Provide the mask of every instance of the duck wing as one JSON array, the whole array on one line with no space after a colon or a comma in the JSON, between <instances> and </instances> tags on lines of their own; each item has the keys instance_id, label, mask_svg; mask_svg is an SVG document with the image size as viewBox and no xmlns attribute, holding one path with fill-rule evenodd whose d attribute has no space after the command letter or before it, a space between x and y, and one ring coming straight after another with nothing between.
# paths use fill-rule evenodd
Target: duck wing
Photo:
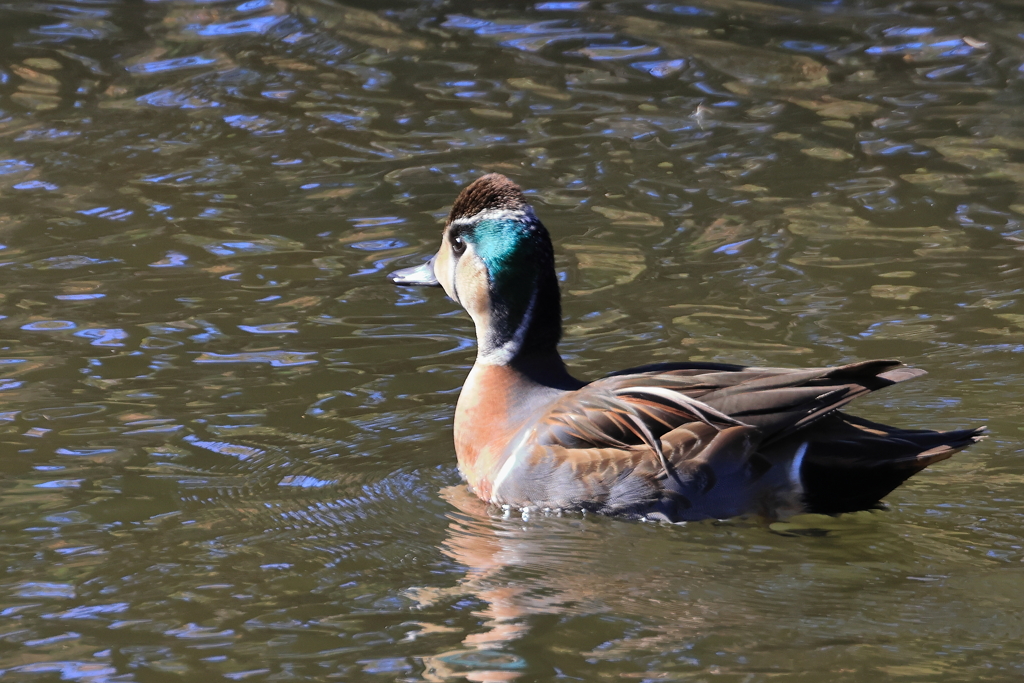
<instances>
[{"instance_id":1,"label":"duck wing","mask_svg":"<svg viewBox=\"0 0 1024 683\"><path fill-rule=\"evenodd\" d=\"M625 448L642 444L658 450L657 440L676 429L702 424L716 431L737 426L754 428L760 442L770 443L805 427L861 395L926 373L902 366L898 361L878 360L830 368L800 370L703 363L666 364L645 366L597 380L553 403L538 425L537 442L566 447L610 447Z\"/></svg>"},{"instance_id":2,"label":"duck wing","mask_svg":"<svg viewBox=\"0 0 1024 683\"><path fill-rule=\"evenodd\" d=\"M637 380L623 377L596 381L575 391L565 392L535 415L510 442L508 450L493 477L490 497L493 502L556 508L583 508L618 514L642 514L663 497L666 479L681 480L689 478L683 460L698 462L698 455L739 449L738 458L743 459L757 441L757 431L679 390L662 386L656 378L644 377Z\"/></svg>"},{"instance_id":3,"label":"duck wing","mask_svg":"<svg viewBox=\"0 0 1024 683\"><path fill-rule=\"evenodd\" d=\"M683 393L741 423L757 428L766 444L783 438L806 427L864 394L926 374L923 370L906 367L896 360L872 360L837 367L806 369L766 368L697 363L665 364L645 366L613 375L592 384L608 382L631 384L651 383L666 389Z\"/></svg>"},{"instance_id":4,"label":"duck wing","mask_svg":"<svg viewBox=\"0 0 1024 683\"><path fill-rule=\"evenodd\" d=\"M800 370L701 363L664 364L637 368L600 379L558 399L533 426L534 464L546 459L544 479L557 480L564 489L572 479L584 498L606 502L608 511L619 511L642 504L672 520L730 516L756 510L769 515L784 507L799 509L805 500L826 502L832 494L828 487L805 493L800 469L808 448L804 432L818 443L840 445L842 453L828 457L826 448L811 448L815 480L830 480L843 471L860 471L868 459L877 473L903 459L898 475L883 477L893 482L865 487L855 497L869 506L911 474L964 445L942 446L950 440L937 432L883 431L856 424L842 415L843 434L829 435L838 417L811 431L807 429L863 394L925 374L891 360L876 360L829 368ZM939 448L922 461L922 450Z\"/></svg>"}]
</instances>

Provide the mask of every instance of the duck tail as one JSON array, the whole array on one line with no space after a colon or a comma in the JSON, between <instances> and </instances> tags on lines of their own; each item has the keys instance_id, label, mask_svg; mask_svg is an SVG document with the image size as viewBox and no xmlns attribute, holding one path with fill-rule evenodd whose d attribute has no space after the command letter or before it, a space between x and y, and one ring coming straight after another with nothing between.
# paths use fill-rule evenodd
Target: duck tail
<instances>
[{"instance_id":1,"label":"duck tail","mask_svg":"<svg viewBox=\"0 0 1024 683\"><path fill-rule=\"evenodd\" d=\"M913 430L898 429L840 413L835 413L814 426L814 434L802 433L803 459L795 469L802 487L805 504L809 512L832 514L875 507L880 500L910 477L934 463L947 459L960 450L984 438L985 427L949 431Z\"/></svg>"}]
</instances>

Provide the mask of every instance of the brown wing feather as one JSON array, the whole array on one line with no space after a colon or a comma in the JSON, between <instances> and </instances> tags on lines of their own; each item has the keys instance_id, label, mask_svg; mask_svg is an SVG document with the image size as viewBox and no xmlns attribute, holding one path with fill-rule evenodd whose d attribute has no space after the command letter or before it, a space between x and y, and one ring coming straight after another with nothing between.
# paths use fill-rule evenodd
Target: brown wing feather
<instances>
[{"instance_id":1,"label":"brown wing feather","mask_svg":"<svg viewBox=\"0 0 1024 683\"><path fill-rule=\"evenodd\" d=\"M975 430L954 433L910 432L886 428L840 414L836 410L862 394L925 374L892 361L871 361L833 368L795 370L699 364L658 365L604 378L560 397L530 428L527 476L506 480L501 489L504 500L563 507L579 507L619 514L640 514L674 520L732 516L756 510L769 515L780 509L840 511L875 501L916 470L980 438ZM795 453L806 454L800 482L795 482L791 464ZM860 463L877 452L880 463ZM856 487L838 485L856 479Z\"/></svg>"},{"instance_id":2,"label":"brown wing feather","mask_svg":"<svg viewBox=\"0 0 1024 683\"><path fill-rule=\"evenodd\" d=\"M865 393L924 373L902 367L898 361L880 360L830 368L798 370L775 368L748 368L710 364L653 365L628 374L616 374L594 382L556 402L537 424L536 445L564 447L563 457L570 457L574 449L642 449L659 461L668 477L681 463L699 456L704 450L701 443L669 438L678 428L694 433L694 425L705 425L699 430L710 435L732 427L746 427L744 438L751 442L769 443L796 432Z\"/></svg>"},{"instance_id":3,"label":"brown wing feather","mask_svg":"<svg viewBox=\"0 0 1024 683\"><path fill-rule=\"evenodd\" d=\"M773 368L746 368L713 364L659 365L656 370L643 370L638 374L618 374L593 383L586 388L610 385L621 391L624 386L653 386L682 394L740 423L756 427L766 442L778 440L809 425L866 393L925 374L922 370L903 367L897 360L873 360L839 367L804 370Z\"/></svg>"},{"instance_id":4,"label":"brown wing feather","mask_svg":"<svg viewBox=\"0 0 1024 683\"><path fill-rule=\"evenodd\" d=\"M726 517L747 512L751 504L750 488L766 470L756 465L757 433L753 428L742 426L716 427L701 421L694 421L676 428L661 439L664 455L671 463L668 471L646 444L624 448L566 447L555 445L537 448L529 462L531 477L517 480L504 490L509 499L527 501L539 506L588 508L607 513L661 516L666 519Z\"/></svg>"}]
</instances>

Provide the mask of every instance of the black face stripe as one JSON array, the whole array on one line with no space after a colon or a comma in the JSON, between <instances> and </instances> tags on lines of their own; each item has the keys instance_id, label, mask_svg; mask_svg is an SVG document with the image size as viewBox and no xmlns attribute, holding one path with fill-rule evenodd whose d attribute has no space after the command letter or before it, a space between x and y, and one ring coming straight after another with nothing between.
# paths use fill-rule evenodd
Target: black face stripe
<instances>
[{"instance_id":1,"label":"black face stripe","mask_svg":"<svg viewBox=\"0 0 1024 683\"><path fill-rule=\"evenodd\" d=\"M448 237L449 241L453 240L457 237L463 237L464 239L472 236L476 228L475 224L461 223L457 225L451 225L448 229Z\"/></svg>"},{"instance_id":2,"label":"black face stripe","mask_svg":"<svg viewBox=\"0 0 1024 683\"><path fill-rule=\"evenodd\" d=\"M452 262L451 271L452 292L454 301L461 305L461 300L458 294L457 281L457 271L459 260L459 256L454 256L451 261Z\"/></svg>"}]
</instances>

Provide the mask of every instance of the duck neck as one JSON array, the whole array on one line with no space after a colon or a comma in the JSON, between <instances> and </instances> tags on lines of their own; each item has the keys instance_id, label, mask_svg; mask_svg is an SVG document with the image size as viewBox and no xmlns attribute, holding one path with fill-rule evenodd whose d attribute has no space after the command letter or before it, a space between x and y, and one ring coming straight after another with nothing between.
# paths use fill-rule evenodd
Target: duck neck
<instances>
[{"instance_id":1,"label":"duck neck","mask_svg":"<svg viewBox=\"0 0 1024 683\"><path fill-rule=\"evenodd\" d=\"M491 481L516 433L536 414L554 401L566 391L576 390L584 384L570 375L557 349L561 328L558 284L552 267L548 278L543 270L520 315L509 315L501 309L501 301L492 296L490 320L476 320L479 349L477 359L463 387L458 401L455 418L455 440L460 469L470 485L482 498L489 499Z\"/></svg>"},{"instance_id":2,"label":"duck neck","mask_svg":"<svg viewBox=\"0 0 1024 683\"><path fill-rule=\"evenodd\" d=\"M535 271L522 274L522 278L503 278L491 284L489 312L485 320L475 320L478 346L477 364L528 368L539 364L560 366L563 374L566 372L556 349L562 333L560 299L558 284L552 263L538 263ZM532 287L523 287L523 279L530 277L534 280Z\"/></svg>"}]
</instances>

